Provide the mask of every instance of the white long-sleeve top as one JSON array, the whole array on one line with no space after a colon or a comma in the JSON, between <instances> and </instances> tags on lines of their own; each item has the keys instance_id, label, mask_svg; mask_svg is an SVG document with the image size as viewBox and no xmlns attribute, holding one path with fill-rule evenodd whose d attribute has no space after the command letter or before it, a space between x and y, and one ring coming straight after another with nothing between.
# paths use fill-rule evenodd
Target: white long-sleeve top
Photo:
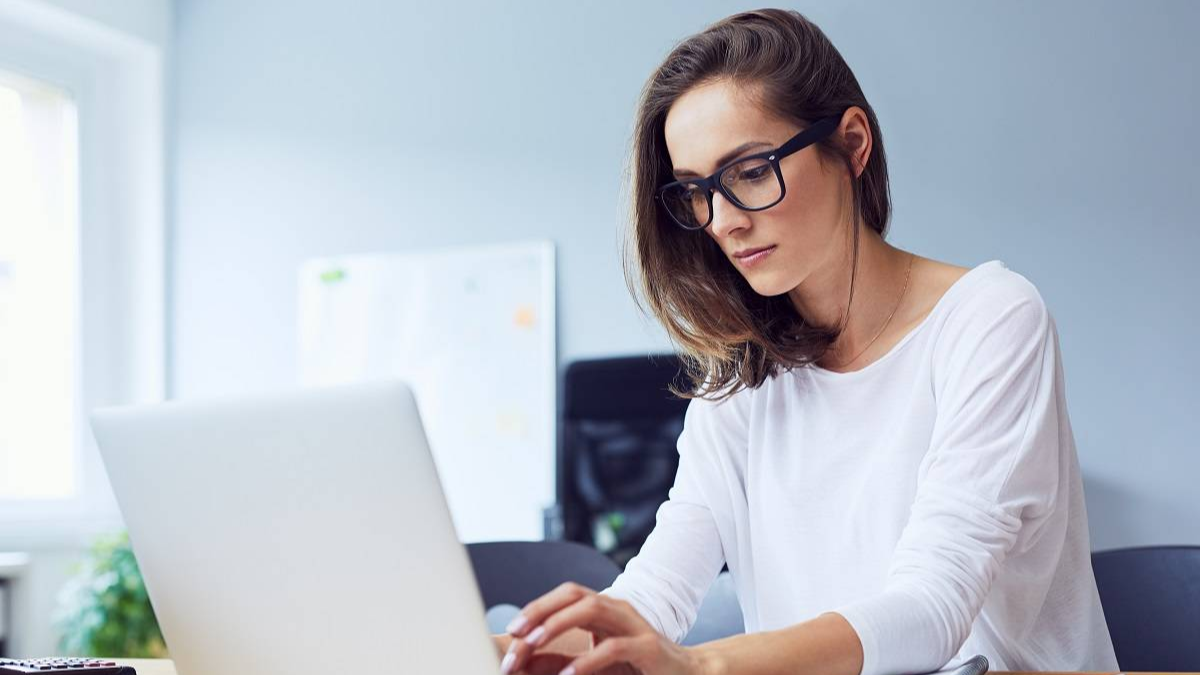
<instances>
[{"instance_id":1,"label":"white long-sleeve top","mask_svg":"<svg viewBox=\"0 0 1200 675\"><path fill-rule=\"evenodd\" d=\"M928 316L882 358L855 372L839 373L816 367L793 369L719 403L696 399L690 403L678 445L680 463L675 482L641 551L605 594L628 600L659 632L678 642L687 633L711 584L725 562L732 574L748 632L781 629L831 611L841 613L857 633L864 649L863 675L926 672L953 666L975 654L988 656L993 670L1113 671L1118 669L1094 580L1081 478L1067 409L1056 327L1037 289L1024 277L995 259L971 269L949 288Z\"/></svg>"}]
</instances>

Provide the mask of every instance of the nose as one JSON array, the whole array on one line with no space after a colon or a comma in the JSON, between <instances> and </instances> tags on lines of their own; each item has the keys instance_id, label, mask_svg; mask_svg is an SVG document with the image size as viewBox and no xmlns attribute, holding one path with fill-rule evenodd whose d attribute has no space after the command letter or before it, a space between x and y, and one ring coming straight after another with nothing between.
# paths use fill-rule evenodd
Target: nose
<instances>
[{"instance_id":1,"label":"nose","mask_svg":"<svg viewBox=\"0 0 1200 675\"><path fill-rule=\"evenodd\" d=\"M724 237L750 226L750 214L734 205L719 191L715 191L712 198L713 220L709 228L713 235L719 237Z\"/></svg>"}]
</instances>

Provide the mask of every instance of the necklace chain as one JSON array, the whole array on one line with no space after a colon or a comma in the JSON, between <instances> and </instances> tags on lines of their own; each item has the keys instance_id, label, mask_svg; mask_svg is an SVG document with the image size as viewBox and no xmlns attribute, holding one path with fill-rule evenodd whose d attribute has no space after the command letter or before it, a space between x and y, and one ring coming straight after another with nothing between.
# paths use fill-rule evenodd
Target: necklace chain
<instances>
[{"instance_id":1,"label":"necklace chain","mask_svg":"<svg viewBox=\"0 0 1200 675\"><path fill-rule=\"evenodd\" d=\"M909 261L904 286L900 295L888 318L872 340L853 358L843 363L833 365L834 369L846 366L853 363L865 353L882 334L889 324L898 309L907 290L911 273L912 266L915 255L910 253Z\"/></svg>"}]
</instances>

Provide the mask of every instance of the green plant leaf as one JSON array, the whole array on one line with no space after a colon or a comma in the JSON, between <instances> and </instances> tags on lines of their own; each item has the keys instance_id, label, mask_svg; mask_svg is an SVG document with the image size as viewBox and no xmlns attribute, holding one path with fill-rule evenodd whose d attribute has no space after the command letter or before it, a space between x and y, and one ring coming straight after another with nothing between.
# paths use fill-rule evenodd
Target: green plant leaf
<instances>
[{"instance_id":1,"label":"green plant leaf","mask_svg":"<svg viewBox=\"0 0 1200 675\"><path fill-rule=\"evenodd\" d=\"M55 622L62 635L60 647L64 655L97 656L125 658L162 658L167 656L165 645L126 532L115 535L97 539L83 560L73 568L73 575L59 594Z\"/></svg>"}]
</instances>

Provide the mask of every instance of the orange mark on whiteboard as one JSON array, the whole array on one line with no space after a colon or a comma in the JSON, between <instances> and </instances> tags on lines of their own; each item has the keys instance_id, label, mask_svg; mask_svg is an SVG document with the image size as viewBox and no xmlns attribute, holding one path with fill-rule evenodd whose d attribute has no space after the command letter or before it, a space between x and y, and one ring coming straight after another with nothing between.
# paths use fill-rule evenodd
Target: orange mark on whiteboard
<instances>
[{"instance_id":1,"label":"orange mark on whiteboard","mask_svg":"<svg viewBox=\"0 0 1200 675\"><path fill-rule=\"evenodd\" d=\"M524 328L533 328L536 322L534 308L528 305L519 306L514 315L514 322L517 327Z\"/></svg>"}]
</instances>

